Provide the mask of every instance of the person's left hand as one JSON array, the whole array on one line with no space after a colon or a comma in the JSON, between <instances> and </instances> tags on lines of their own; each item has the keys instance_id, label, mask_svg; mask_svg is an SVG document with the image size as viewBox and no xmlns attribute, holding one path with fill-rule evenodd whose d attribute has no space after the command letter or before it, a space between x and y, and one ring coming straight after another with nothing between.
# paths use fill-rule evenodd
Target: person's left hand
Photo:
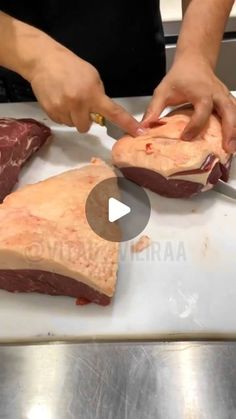
<instances>
[{"instance_id":1,"label":"person's left hand","mask_svg":"<svg viewBox=\"0 0 236 419\"><path fill-rule=\"evenodd\" d=\"M232 153L236 152L236 99L232 96L227 88L215 75L209 64L197 56L188 56L179 58L175 62L170 70L162 81L155 90L153 97L149 105L143 118L142 125L145 128L159 119L161 112L168 106L175 106L188 103L193 105L194 111L190 121L183 132L182 139L188 141L196 137L205 127L211 114L214 110L222 120L223 146L226 151Z\"/></svg>"}]
</instances>

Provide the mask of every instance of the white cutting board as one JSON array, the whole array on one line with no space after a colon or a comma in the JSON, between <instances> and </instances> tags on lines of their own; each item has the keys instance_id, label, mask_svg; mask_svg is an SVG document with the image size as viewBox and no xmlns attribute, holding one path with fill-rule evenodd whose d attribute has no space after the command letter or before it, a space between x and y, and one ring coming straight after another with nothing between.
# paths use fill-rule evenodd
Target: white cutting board
<instances>
[{"instance_id":1,"label":"white cutting board","mask_svg":"<svg viewBox=\"0 0 236 419\"><path fill-rule=\"evenodd\" d=\"M72 298L37 295L13 294L0 290L0 341L13 340L108 338L139 338L168 337L172 335L191 336L236 335L236 203L212 191L189 200L166 199L149 192L152 208L150 221L145 231L151 238L153 242L152 246L145 251L134 255L130 253L130 243L122 244L117 289L112 305L106 308L95 305L79 307ZM88 135L80 135L73 129L57 125L48 120L37 104L27 103L25 104L0 104L0 116L25 117L33 117L50 125L56 137L53 142L38 152L22 171L18 186L35 182L68 169L86 164L95 155L109 161L111 148L114 141L108 137L102 127L94 125ZM148 98L120 100L133 114L140 117L148 102ZM231 182L236 185L236 162L231 170Z\"/></svg>"}]
</instances>

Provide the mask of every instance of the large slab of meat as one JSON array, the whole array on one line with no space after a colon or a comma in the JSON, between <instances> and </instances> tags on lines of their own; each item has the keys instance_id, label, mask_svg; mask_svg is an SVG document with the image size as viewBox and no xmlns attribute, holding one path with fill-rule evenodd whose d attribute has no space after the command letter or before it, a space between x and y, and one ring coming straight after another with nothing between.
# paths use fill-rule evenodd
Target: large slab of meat
<instances>
[{"instance_id":1,"label":"large slab of meat","mask_svg":"<svg viewBox=\"0 0 236 419\"><path fill-rule=\"evenodd\" d=\"M51 132L49 128L43 124L33 119L0 118L0 203L7 194L11 192L14 186L18 180L18 176L21 168L24 164L31 156L35 152L42 146L51 135Z\"/></svg>"},{"instance_id":2,"label":"large slab of meat","mask_svg":"<svg viewBox=\"0 0 236 419\"><path fill-rule=\"evenodd\" d=\"M222 146L222 130L220 121L216 116L212 114L205 129L194 141L188 142L181 140L181 134L188 123L193 110L184 108L175 111L160 120L160 124L154 128L150 128L147 134L134 138L126 136L115 143L112 152L113 164L119 168L127 178L163 196L179 198L190 197L200 192L210 189L221 179L227 182L229 175L232 155L226 153Z\"/></svg>"},{"instance_id":3,"label":"large slab of meat","mask_svg":"<svg viewBox=\"0 0 236 419\"><path fill-rule=\"evenodd\" d=\"M94 159L92 163L82 168L67 171L61 174L35 184L26 186L7 196L0 206L0 288L12 292L35 292L53 295L62 295L78 298L80 302L92 302L102 305L109 304L115 290L118 260L119 243L105 240L92 231L87 221L85 210L86 199L95 185L108 178L114 178L115 182L109 185L108 189L104 188L102 196L94 196L94 205L100 205L107 212L107 198L112 195L118 197L119 193L115 174L112 169L100 160ZM105 228L99 214L97 222L102 224L100 228Z\"/></svg>"}]
</instances>

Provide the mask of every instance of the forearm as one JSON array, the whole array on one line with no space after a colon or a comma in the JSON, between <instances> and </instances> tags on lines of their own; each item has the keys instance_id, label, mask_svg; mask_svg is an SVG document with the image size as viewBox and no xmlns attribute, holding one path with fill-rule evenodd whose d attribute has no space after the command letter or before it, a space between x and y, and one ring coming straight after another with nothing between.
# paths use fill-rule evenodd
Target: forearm
<instances>
[{"instance_id":1,"label":"forearm","mask_svg":"<svg viewBox=\"0 0 236 419\"><path fill-rule=\"evenodd\" d=\"M26 79L30 81L34 70L40 60L50 55L50 51L55 48L59 49L63 47L43 32L8 15L0 11L0 65L16 72Z\"/></svg>"},{"instance_id":2,"label":"forearm","mask_svg":"<svg viewBox=\"0 0 236 419\"><path fill-rule=\"evenodd\" d=\"M186 12L187 8L191 2L191 0L182 0L182 13L183 17L185 13Z\"/></svg>"},{"instance_id":3,"label":"forearm","mask_svg":"<svg viewBox=\"0 0 236 419\"><path fill-rule=\"evenodd\" d=\"M210 66L214 68L216 64L222 38L227 20L235 0L204 0L182 0L183 11L186 10L180 34L178 41L175 59L177 59L187 52L189 56L196 55L209 62Z\"/></svg>"}]
</instances>

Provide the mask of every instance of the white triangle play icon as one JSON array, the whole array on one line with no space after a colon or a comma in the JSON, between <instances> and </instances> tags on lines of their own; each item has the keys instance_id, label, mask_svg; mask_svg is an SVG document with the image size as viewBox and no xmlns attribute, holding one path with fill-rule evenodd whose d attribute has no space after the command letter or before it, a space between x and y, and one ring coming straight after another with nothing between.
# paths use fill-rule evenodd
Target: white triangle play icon
<instances>
[{"instance_id":1,"label":"white triangle play icon","mask_svg":"<svg viewBox=\"0 0 236 419\"><path fill-rule=\"evenodd\" d=\"M114 198L109 198L108 207L108 216L109 222L114 222L118 220L131 212L131 208L118 200Z\"/></svg>"}]
</instances>

